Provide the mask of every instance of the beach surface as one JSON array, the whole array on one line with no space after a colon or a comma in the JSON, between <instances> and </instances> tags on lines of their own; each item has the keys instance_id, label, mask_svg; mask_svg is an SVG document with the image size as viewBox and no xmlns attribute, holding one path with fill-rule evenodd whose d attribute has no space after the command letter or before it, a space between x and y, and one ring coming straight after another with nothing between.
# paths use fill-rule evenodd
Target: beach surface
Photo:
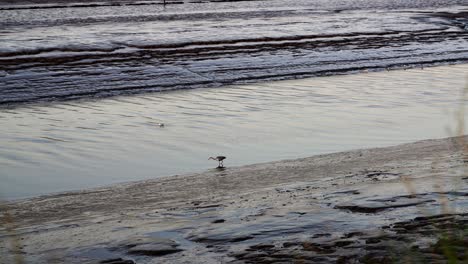
<instances>
[{"instance_id":1,"label":"beach surface","mask_svg":"<svg viewBox=\"0 0 468 264\"><path fill-rule=\"evenodd\" d=\"M468 218L467 136L429 140L390 147L358 150L237 167L216 168L197 174L178 175L87 190L49 195L6 203L2 215L3 222L0 232L0 245L1 263L14 263L20 259L30 263L246 263L328 263L383 262L398 259L431 261L435 263L445 263L446 259L439 235L443 233L461 237L452 248L451 255L460 260L466 260L466 238L463 234Z\"/></svg>"},{"instance_id":2,"label":"beach surface","mask_svg":"<svg viewBox=\"0 0 468 264\"><path fill-rule=\"evenodd\" d=\"M468 57L468 0L361 0L177 1L88 1L0 0L0 183L0 263L104 263L119 264L154 263L443 263L467 260L468 176L467 136L411 142L418 140L465 134L466 77ZM227 155L226 167L207 170L209 155Z\"/></svg>"}]
</instances>

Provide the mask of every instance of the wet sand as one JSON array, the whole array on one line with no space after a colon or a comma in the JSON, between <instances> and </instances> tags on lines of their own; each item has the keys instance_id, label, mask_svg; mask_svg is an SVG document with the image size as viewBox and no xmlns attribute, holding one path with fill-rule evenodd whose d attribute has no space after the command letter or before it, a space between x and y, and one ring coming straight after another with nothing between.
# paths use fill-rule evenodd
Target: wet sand
<instances>
[{"instance_id":1,"label":"wet sand","mask_svg":"<svg viewBox=\"0 0 468 264\"><path fill-rule=\"evenodd\" d=\"M29 263L279 263L367 263L421 260L433 263L445 263L447 250L439 236L443 233L455 236L449 253L457 259L466 261L466 238L461 231L466 230L468 203L468 180L466 169L468 162L466 143L468 136L463 137L421 141L392 147L359 150L244 166L209 170L199 174L180 175L95 189L44 196L8 203L8 215L2 210L3 218L6 222L0 230L0 243L1 263L11 263L15 254Z\"/></svg>"},{"instance_id":2,"label":"wet sand","mask_svg":"<svg viewBox=\"0 0 468 264\"><path fill-rule=\"evenodd\" d=\"M432 0L412 2L401 0L388 1L384 0L341 1L313 0L288 1L282 0L232 2L228 1L176 1L180 4L160 5L161 1L153 2L138 1L131 5L121 5L115 1L71 3L57 3L20 5L0 5L4 15L0 17L0 43L0 108L40 102L60 102L80 99L99 99L121 95L149 94L154 92L198 88L216 88L232 85L253 84L282 80L291 80L311 77L340 75L369 71L405 69L468 63L468 52L466 48L467 24L466 0Z\"/></svg>"}]
</instances>

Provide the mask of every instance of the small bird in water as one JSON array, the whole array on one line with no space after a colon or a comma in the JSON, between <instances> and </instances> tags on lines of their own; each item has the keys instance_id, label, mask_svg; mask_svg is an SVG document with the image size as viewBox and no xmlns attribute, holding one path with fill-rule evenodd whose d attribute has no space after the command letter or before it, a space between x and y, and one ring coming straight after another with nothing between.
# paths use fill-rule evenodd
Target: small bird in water
<instances>
[{"instance_id":1,"label":"small bird in water","mask_svg":"<svg viewBox=\"0 0 468 264\"><path fill-rule=\"evenodd\" d=\"M222 168L224 167L223 162L224 158L225 159L227 158L224 156L219 156L215 157L209 157L208 161L209 160L217 160L219 163L218 168Z\"/></svg>"}]
</instances>

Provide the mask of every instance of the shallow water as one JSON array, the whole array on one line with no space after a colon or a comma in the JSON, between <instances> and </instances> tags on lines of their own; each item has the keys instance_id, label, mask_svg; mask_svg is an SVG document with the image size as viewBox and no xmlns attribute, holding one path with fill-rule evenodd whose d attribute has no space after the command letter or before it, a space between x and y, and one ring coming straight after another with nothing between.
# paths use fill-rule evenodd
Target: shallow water
<instances>
[{"instance_id":1,"label":"shallow water","mask_svg":"<svg viewBox=\"0 0 468 264\"><path fill-rule=\"evenodd\" d=\"M118 95L191 88L220 87L229 84L239 84L356 72L365 69L404 68L425 65L464 63L468 62L468 0L427 0L423 1L385 0L338 0L334 1L318 0L270 0L266 1L216 2L203 1L164 6L157 4L66 8L62 1L58 1L57 8L35 8L2 6L0 17L0 106L30 102L102 97Z\"/></svg>"},{"instance_id":2,"label":"shallow water","mask_svg":"<svg viewBox=\"0 0 468 264\"><path fill-rule=\"evenodd\" d=\"M113 183L144 179L205 170L215 167L218 163L206 160L210 155L227 155L225 166L232 166L308 156L316 154L379 146L387 146L422 139L452 136L457 125L455 112L461 105L461 92L466 83L468 64L401 71L377 72L255 84L165 92L92 101L86 100L26 106L0 110L0 138L2 145L0 152L0 194L5 198L19 198L54 192L106 185Z\"/></svg>"}]
</instances>

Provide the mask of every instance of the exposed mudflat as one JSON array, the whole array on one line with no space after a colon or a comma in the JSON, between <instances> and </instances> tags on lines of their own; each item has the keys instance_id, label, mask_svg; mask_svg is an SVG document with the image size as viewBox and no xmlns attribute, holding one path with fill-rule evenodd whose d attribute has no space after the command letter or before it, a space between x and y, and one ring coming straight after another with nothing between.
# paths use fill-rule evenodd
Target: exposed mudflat
<instances>
[{"instance_id":1,"label":"exposed mudflat","mask_svg":"<svg viewBox=\"0 0 468 264\"><path fill-rule=\"evenodd\" d=\"M439 65L462 64L468 62L468 23L467 0L427 0L423 1L385 0L295 0L241 1L221 0L168 1L167 6L161 1L81 1L59 0L55 1L33 0L20 1L0 0L0 107L13 108L26 103L31 103L95 98L193 88L222 87L227 85L298 79L308 77L338 75L368 71L416 68Z\"/></svg>"},{"instance_id":2,"label":"exposed mudflat","mask_svg":"<svg viewBox=\"0 0 468 264\"><path fill-rule=\"evenodd\" d=\"M466 143L468 136L463 137L423 141L393 147L359 150L239 167L210 170L199 174L181 175L76 192L64 193L11 202L2 213L4 221L0 230L0 247L1 263L12 263L14 257L33 263L250 263L331 263L391 263L414 260L435 263L445 263L448 257L466 261L467 242L465 233L468 214L468 179L466 169L468 162Z\"/></svg>"}]
</instances>

